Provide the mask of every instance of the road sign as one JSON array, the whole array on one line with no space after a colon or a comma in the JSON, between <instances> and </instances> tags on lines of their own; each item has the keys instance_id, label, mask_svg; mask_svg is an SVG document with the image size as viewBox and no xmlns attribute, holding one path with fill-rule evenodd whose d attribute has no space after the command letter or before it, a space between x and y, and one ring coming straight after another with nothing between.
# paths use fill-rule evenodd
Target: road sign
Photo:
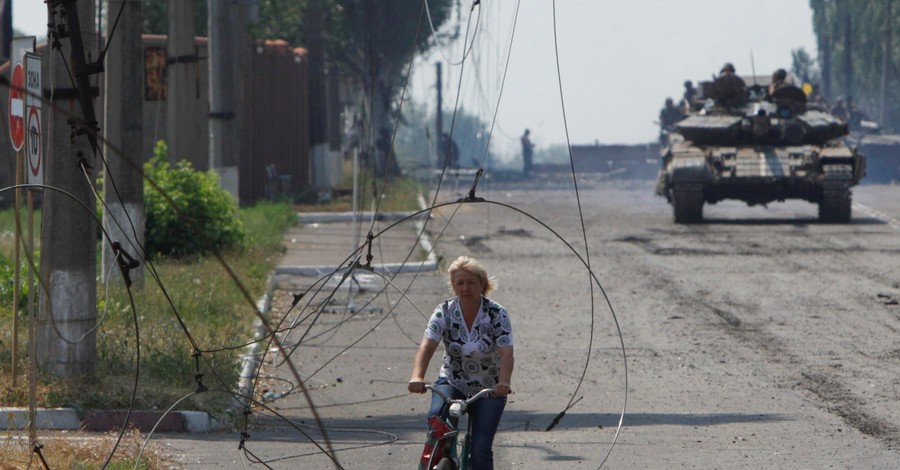
<instances>
[{"instance_id":1,"label":"road sign","mask_svg":"<svg viewBox=\"0 0 900 470\"><path fill-rule=\"evenodd\" d=\"M41 137L41 129L40 108L30 108L28 123L28 142L26 154L28 163L27 180L27 184L43 184L43 167Z\"/></svg>"},{"instance_id":2,"label":"road sign","mask_svg":"<svg viewBox=\"0 0 900 470\"><path fill-rule=\"evenodd\" d=\"M8 110L10 134L11 140L15 151L19 151L23 148L25 133L25 71L22 63L16 63L13 70L9 91Z\"/></svg>"},{"instance_id":3,"label":"road sign","mask_svg":"<svg viewBox=\"0 0 900 470\"><path fill-rule=\"evenodd\" d=\"M26 89L28 94L26 100L27 121L26 126L27 137L26 156L26 183L44 185L43 169L45 165L42 156L41 119L42 115L41 88L42 84L41 67L41 56L36 54L27 53L25 57L26 73Z\"/></svg>"}]
</instances>

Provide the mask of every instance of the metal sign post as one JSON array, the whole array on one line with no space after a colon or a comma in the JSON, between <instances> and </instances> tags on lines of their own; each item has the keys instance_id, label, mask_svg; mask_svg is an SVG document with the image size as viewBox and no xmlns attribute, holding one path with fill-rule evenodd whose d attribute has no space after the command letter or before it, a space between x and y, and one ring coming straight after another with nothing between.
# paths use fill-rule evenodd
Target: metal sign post
<instances>
[{"instance_id":1,"label":"metal sign post","mask_svg":"<svg viewBox=\"0 0 900 470\"><path fill-rule=\"evenodd\" d=\"M43 175L44 162L42 157L41 130L41 93L42 83L40 54L26 53L25 60L27 100L26 111L27 118L26 125L26 183L31 184L43 185L44 180ZM35 421L36 403L36 359L37 355L36 338L37 313L35 309L34 223L34 192L41 189L31 188L27 191L28 259L28 300L27 304L30 329L29 353L30 357L29 378L29 411L31 422ZM36 432L30 427L31 446L36 440Z\"/></svg>"}]
</instances>

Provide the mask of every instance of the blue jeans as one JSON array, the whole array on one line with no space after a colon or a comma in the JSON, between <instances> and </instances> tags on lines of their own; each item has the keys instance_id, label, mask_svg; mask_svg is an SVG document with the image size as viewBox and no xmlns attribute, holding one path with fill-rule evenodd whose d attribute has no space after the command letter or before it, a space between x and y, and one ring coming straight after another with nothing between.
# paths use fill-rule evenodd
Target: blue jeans
<instances>
[{"instance_id":1,"label":"blue jeans","mask_svg":"<svg viewBox=\"0 0 900 470\"><path fill-rule=\"evenodd\" d=\"M506 397L485 396L470 404L467 410L468 417L472 422L470 448L470 464L468 468L472 470L493 470L493 457L492 444L504 409L507 401ZM466 398L464 394L452 386L446 378L441 377L435 382L434 386L447 396L454 399ZM433 392L431 405L428 413L428 417L440 415L446 421L448 411L444 404L444 400L438 395Z\"/></svg>"}]
</instances>

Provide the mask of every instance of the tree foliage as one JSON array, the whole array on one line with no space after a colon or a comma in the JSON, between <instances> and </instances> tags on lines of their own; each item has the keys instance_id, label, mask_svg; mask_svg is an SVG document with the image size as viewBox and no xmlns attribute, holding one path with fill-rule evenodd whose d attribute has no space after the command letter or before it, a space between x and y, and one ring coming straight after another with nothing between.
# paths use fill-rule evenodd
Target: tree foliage
<instances>
[{"instance_id":1,"label":"tree foliage","mask_svg":"<svg viewBox=\"0 0 900 470\"><path fill-rule=\"evenodd\" d=\"M307 26L305 19L305 13L307 6L307 0L259 0L258 7L258 21L250 27L251 35L258 39L282 39L294 46L301 46L306 44ZM333 8L333 0L324 0L326 10Z\"/></svg>"},{"instance_id":2,"label":"tree foliage","mask_svg":"<svg viewBox=\"0 0 900 470\"><path fill-rule=\"evenodd\" d=\"M143 33L165 35L168 33L168 20L167 7L170 0L143 0L142 8L143 22ZM195 22L195 35L200 36L206 36L208 31L208 0L193 0L194 4Z\"/></svg>"},{"instance_id":3,"label":"tree foliage","mask_svg":"<svg viewBox=\"0 0 900 470\"><path fill-rule=\"evenodd\" d=\"M380 75L382 70L394 70L405 65L412 54L427 50L431 40L431 31L423 2L419 0L396 0L388 2L375 2L371 0L343 0L339 1L327 20L331 29L328 47L331 55L343 65L353 67L357 74L365 73L368 68L373 75ZM432 1L428 3L431 20L434 27L438 30L450 16L452 5L450 0Z\"/></svg>"},{"instance_id":4,"label":"tree foliage","mask_svg":"<svg viewBox=\"0 0 900 470\"><path fill-rule=\"evenodd\" d=\"M440 168L444 162L439 155L442 149L438 149L439 143L433 127L433 120L429 119L427 109L421 104L411 102L404 105L403 114L397 136L396 145L401 167L407 171ZM458 168L478 168L484 160L485 167L496 162L491 161L497 157L489 150L484 154L488 144L489 126L475 114L469 113L465 108L459 108L454 122L452 112L445 111L443 117L445 125L444 132L449 135L451 131L450 126L453 122L452 137L459 153Z\"/></svg>"},{"instance_id":5,"label":"tree foliage","mask_svg":"<svg viewBox=\"0 0 900 470\"><path fill-rule=\"evenodd\" d=\"M797 77L805 81L813 83L819 83L821 80L820 71L816 68L815 59L803 48L792 50L792 73Z\"/></svg>"},{"instance_id":6,"label":"tree foliage","mask_svg":"<svg viewBox=\"0 0 900 470\"><path fill-rule=\"evenodd\" d=\"M879 116L882 106L886 106L884 126L891 127L889 123L900 123L900 90L897 85L900 78L900 2L860 0L809 0L813 13L813 26L817 39L819 55L818 60L823 75L822 80L831 84L825 91L832 102L837 96L851 95L858 107L871 116ZM893 38L888 57L889 82L887 86L887 95L882 101L882 82L886 43L886 31L890 23ZM889 4L892 10L888 15ZM849 23L849 36L847 29Z\"/></svg>"}]
</instances>

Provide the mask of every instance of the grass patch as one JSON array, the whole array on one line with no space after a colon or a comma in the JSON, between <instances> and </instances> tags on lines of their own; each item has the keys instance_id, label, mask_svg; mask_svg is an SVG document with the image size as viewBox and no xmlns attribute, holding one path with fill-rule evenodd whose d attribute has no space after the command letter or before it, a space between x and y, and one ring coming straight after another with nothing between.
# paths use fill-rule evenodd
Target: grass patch
<instances>
[{"instance_id":1,"label":"grass patch","mask_svg":"<svg viewBox=\"0 0 900 470\"><path fill-rule=\"evenodd\" d=\"M83 409L123 409L129 406L134 388L138 339L140 346L140 371L135 399L137 409L166 409L180 399L194 393L199 388L195 373L202 373L202 383L211 391L194 395L182 402L178 409L199 409L215 413L231 405L230 392L238 382L238 361L244 344L252 335L252 324L255 319L255 301L264 293L266 279L284 251L280 241L284 232L295 220L295 210L287 204L264 203L239 210L241 219L252 239L246 248L223 253L221 257L239 279L241 287L231 277L221 261L212 256L172 259L160 258L145 268L144 288L132 289L134 308L126 290L117 283L98 285L97 371L94 376L68 380L43 377L38 386L38 404L42 407L68 406ZM12 309L9 303L0 306L0 403L9 406L26 406L28 397L26 376L27 324L23 311L19 320L19 373L14 388L11 375ZM12 229L2 224L8 218L0 213L0 234ZM0 255L6 255L7 244L0 244ZM163 287L155 284L153 272Z\"/></svg>"}]
</instances>

